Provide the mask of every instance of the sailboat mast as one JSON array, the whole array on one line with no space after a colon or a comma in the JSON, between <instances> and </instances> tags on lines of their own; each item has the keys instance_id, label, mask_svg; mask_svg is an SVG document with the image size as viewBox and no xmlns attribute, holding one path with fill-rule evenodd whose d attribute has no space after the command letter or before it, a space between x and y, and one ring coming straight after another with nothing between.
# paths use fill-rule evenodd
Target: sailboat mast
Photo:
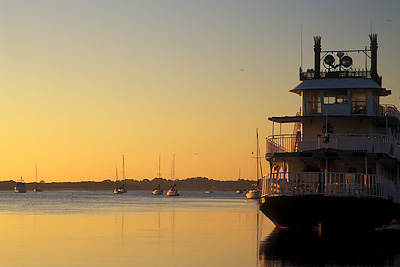
<instances>
[{"instance_id":1,"label":"sailboat mast","mask_svg":"<svg viewBox=\"0 0 400 267\"><path fill-rule=\"evenodd\" d=\"M258 128L256 128L256 133L257 145L256 160L257 167L256 170L257 168L257 173L256 178L257 176L257 183L259 179L259 149Z\"/></svg>"},{"instance_id":2,"label":"sailboat mast","mask_svg":"<svg viewBox=\"0 0 400 267\"><path fill-rule=\"evenodd\" d=\"M37 183L37 164L35 164L35 168L36 176L36 185Z\"/></svg>"},{"instance_id":3,"label":"sailboat mast","mask_svg":"<svg viewBox=\"0 0 400 267\"><path fill-rule=\"evenodd\" d=\"M124 162L124 153L123 155L123 159L122 157L123 162L122 165L123 163L122 169L123 167L123 174L122 172L123 177L122 177L124 182L124 186L126 184L125 175L125 169L124 165L125 167Z\"/></svg>"},{"instance_id":4,"label":"sailboat mast","mask_svg":"<svg viewBox=\"0 0 400 267\"><path fill-rule=\"evenodd\" d=\"M161 178L161 173L160 169L161 161L161 156L159 156L159 167L158 174L158 178Z\"/></svg>"},{"instance_id":5,"label":"sailboat mast","mask_svg":"<svg viewBox=\"0 0 400 267\"><path fill-rule=\"evenodd\" d=\"M173 154L173 157L171 167L171 179L174 180L175 180L175 154Z\"/></svg>"}]
</instances>

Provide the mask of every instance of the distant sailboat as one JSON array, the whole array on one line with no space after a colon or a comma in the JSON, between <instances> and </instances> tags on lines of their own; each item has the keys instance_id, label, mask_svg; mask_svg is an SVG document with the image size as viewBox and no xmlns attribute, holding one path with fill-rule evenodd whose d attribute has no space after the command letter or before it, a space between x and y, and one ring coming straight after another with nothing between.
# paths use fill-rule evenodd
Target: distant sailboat
<instances>
[{"instance_id":1,"label":"distant sailboat","mask_svg":"<svg viewBox=\"0 0 400 267\"><path fill-rule=\"evenodd\" d=\"M152 195L163 195L163 190L161 188L160 183L154 190L153 188Z\"/></svg>"},{"instance_id":2,"label":"distant sailboat","mask_svg":"<svg viewBox=\"0 0 400 267\"><path fill-rule=\"evenodd\" d=\"M122 186L119 186L118 188L118 170L116 167L116 188L114 190L114 194L122 194L127 192L126 185L125 173L124 162L124 154L123 156L123 181Z\"/></svg>"},{"instance_id":3,"label":"distant sailboat","mask_svg":"<svg viewBox=\"0 0 400 267\"><path fill-rule=\"evenodd\" d=\"M37 180L37 163L35 166L36 173L36 177L35 184L34 192L43 192L43 191L40 187L39 185L38 187Z\"/></svg>"},{"instance_id":4,"label":"distant sailboat","mask_svg":"<svg viewBox=\"0 0 400 267\"><path fill-rule=\"evenodd\" d=\"M167 192L167 196L179 196L179 194L176 188L176 184L174 183ZM174 182L175 180L175 155L174 153L171 167L171 178Z\"/></svg>"},{"instance_id":5,"label":"distant sailboat","mask_svg":"<svg viewBox=\"0 0 400 267\"><path fill-rule=\"evenodd\" d=\"M163 195L163 189L162 191L161 186L159 183L158 185L154 190L153 188L152 195ZM161 158L159 155L159 167L158 178L161 178L160 166Z\"/></svg>"},{"instance_id":6,"label":"distant sailboat","mask_svg":"<svg viewBox=\"0 0 400 267\"><path fill-rule=\"evenodd\" d=\"M257 143L256 160L256 173L257 171L256 177L257 181L254 188L247 191L246 196L247 199L259 199L260 197L260 191L258 188L259 174L261 169L261 173L262 175L262 170L260 158L260 153L258 137L258 127L256 130Z\"/></svg>"},{"instance_id":7,"label":"distant sailboat","mask_svg":"<svg viewBox=\"0 0 400 267\"><path fill-rule=\"evenodd\" d=\"M126 181L125 174L125 169L124 158L124 154L122 159L123 161L123 166L122 164L123 171L122 169L123 173L122 173L123 175L123 185L122 187L123 193L127 193Z\"/></svg>"},{"instance_id":8,"label":"distant sailboat","mask_svg":"<svg viewBox=\"0 0 400 267\"><path fill-rule=\"evenodd\" d=\"M115 193L113 194L120 194L125 193L120 189L123 187L118 187L118 169L116 165L116 187L115 187L113 192Z\"/></svg>"},{"instance_id":9,"label":"distant sailboat","mask_svg":"<svg viewBox=\"0 0 400 267\"><path fill-rule=\"evenodd\" d=\"M237 189L236 192L236 194L241 194L244 192L240 189ZM241 178L241 175L240 170L239 168L239 176L238 180L242 179Z\"/></svg>"},{"instance_id":10,"label":"distant sailboat","mask_svg":"<svg viewBox=\"0 0 400 267\"><path fill-rule=\"evenodd\" d=\"M167 192L167 196L179 196L179 194L176 188L175 189L176 184L175 184L170 187L170 188Z\"/></svg>"}]
</instances>

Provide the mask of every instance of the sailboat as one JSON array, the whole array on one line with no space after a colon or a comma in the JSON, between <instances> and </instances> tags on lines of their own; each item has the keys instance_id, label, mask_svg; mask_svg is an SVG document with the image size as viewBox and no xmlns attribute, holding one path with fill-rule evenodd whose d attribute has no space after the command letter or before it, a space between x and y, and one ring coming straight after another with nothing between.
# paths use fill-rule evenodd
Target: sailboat
<instances>
[{"instance_id":1,"label":"sailboat","mask_svg":"<svg viewBox=\"0 0 400 267\"><path fill-rule=\"evenodd\" d=\"M123 156L123 182L122 186L119 186L118 188L118 170L116 167L116 188L114 190L114 194L122 194L127 192L126 185L125 173L124 162L124 154Z\"/></svg>"},{"instance_id":2,"label":"sailboat","mask_svg":"<svg viewBox=\"0 0 400 267\"><path fill-rule=\"evenodd\" d=\"M256 130L257 143L256 162L256 167L257 175L256 173L257 183L255 184L255 188L248 190L246 194L246 198L249 199L259 199L260 197L260 191L258 188L259 174L261 169L261 174L262 172L260 157L260 153L258 137L258 127Z\"/></svg>"},{"instance_id":3,"label":"sailboat","mask_svg":"<svg viewBox=\"0 0 400 267\"><path fill-rule=\"evenodd\" d=\"M163 195L163 189L162 191L161 186L159 183L158 186L154 189L152 191L152 195ZM160 166L161 158L159 155L159 167L158 178L161 178Z\"/></svg>"},{"instance_id":4,"label":"sailboat","mask_svg":"<svg viewBox=\"0 0 400 267\"><path fill-rule=\"evenodd\" d=\"M174 183L167 192L167 196L179 196L179 194L176 188L176 184ZM171 166L171 179L175 181L175 153L173 156L173 160Z\"/></svg>"},{"instance_id":5,"label":"sailboat","mask_svg":"<svg viewBox=\"0 0 400 267\"><path fill-rule=\"evenodd\" d=\"M163 195L163 189L162 191L161 187L159 183L158 186L154 189L152 191L152 195Z\"/></svg>"},{"instance_id":6,"label":"sailboat","mask_svg":"<svg viewBox=\"0 0 400 267\"><path fill-rule=\"evenodd\" d=\"M120 194L124 193L123 190L120 189L123 187L118 187L118 169L116 165L116 187L114 189L113 193L116 194Z\"/></svg>"},{"instance_id":7,"label":"sailboat","mask_svg":"<svg viewBox=\"0 0 400 267\"><path fill-rule=\"evenodd\" d=\"M244 192L240 189L237 189L236 192L236 194L241 194ZM239 168L239 176L238 180L240 180L241 179L240 170Z\"/></svg>"},{"instance_id":8,"label":"sailboat","mask_svg":"<svg viewBox=\"0 0 400 267\"><path fill-rule=\"evenodd\" d=\"M173 184L167 192L167 196L179 196L179 194L176 188L175 189L176 184Z\"/></svg>"},{"instance_id":9,"label":"sailboat","mask_svg":"<svg viewBox=\"0 0 400 267\"><path fill-rule=\"evenodd\" d=\"M36 174L36 178L34 192L43 192L43 191L40 187L39 185L38 187L37 180L37 163L35 166Z\"/></svg>"}]
</instances>

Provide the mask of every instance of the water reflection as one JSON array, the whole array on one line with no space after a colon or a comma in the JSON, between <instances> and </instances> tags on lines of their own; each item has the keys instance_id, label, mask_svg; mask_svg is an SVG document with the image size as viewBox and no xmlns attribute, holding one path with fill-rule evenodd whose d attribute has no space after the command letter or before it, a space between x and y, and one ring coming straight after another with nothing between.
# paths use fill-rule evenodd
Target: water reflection
<instances>
[{"instance_id":1,"label":"water reflection","mask_svg":"<svg viewBox=\"0 0 400 267\"><path fill-rule=\"evenodd\" d=\"M400 234L396 235L383 235L379 233L372 232L368 233L342 232L326 233L315 230L303 230L275 229L260 245L260 257L262 266L400 266Z\"/></svg>"},{"instance_id":2,"label":"water reflection","mask_svg":"<svg viewBox=\"0 0 400 267\"><path fill-rule=\"evenodd\" d=\"M4 245L0 252L0 266L115 266L116 262L120 266L260 266L259 245L273 229L273 224L259 212L257 202L244 199L231 192L219 192L208 198L204 198L204 192L187 192L178 198L155 198L147 192L129 192L122 197L115 197L112 192L45 192L41 195L29 194L18 196L11 192L0 192L0 237Z\"/></svg>"}]
</instances>

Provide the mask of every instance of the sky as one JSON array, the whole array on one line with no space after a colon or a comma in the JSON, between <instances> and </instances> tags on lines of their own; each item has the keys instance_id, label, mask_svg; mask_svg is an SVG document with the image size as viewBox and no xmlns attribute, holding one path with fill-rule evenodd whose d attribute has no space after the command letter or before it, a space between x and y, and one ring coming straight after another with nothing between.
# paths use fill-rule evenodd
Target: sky
<instances>
[{"instance_id":1,"label":"sky","mask_svg":"<svg viewBox=\"0 0 400 267\"><path fill-rule=\"evenodd\" d=\"M10 1L2 0L0 7L0 180L16 180L22 177L27 182L35 182L35 165L38 165L38 179L50 182L115 179L115 169L117 165L122 178L122 155L125 155L125 178L139 180L157 177L160 157L161 176L170 180L173 157L175 153L175 178L205 177L221 180L255 179L256 128L259 129L261 154L265 154L265 137L272 134L272 123L267 120L271 116L295 115L300 108L300 97L288 91L299 84L299 67L313 68L313 35L322 35L322 49L362 49L369 44L369 33L378 33L378 73L383 76L383 87L393 91L383 102L399 105L400 92L396 80L396 57L400 43L400 2L396 0L373 1L369 0L336 1L314 0L115 0L16 0ZM263 159L263 172L268 172L267 162ZM289 126L286 133L293 133Z\"/></svg>"}]
</instances>

